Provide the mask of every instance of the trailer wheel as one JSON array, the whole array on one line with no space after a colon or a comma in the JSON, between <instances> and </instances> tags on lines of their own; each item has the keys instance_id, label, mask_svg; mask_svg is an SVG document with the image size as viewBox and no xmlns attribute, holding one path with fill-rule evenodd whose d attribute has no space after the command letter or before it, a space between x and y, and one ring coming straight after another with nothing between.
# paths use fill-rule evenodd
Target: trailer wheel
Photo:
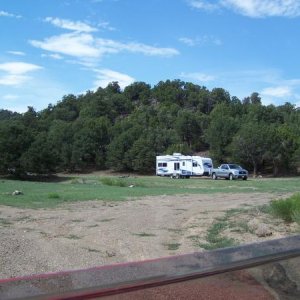
<instances>
[{"instance_id":1,"label":"trailer wheel","mask_svg":"<svg viewBox=\"0 0 300 300\"><path fill-rule=\"evenodd\" d=\"M217 176L216 173L213 173L212 175L212 179L215 180L217 180Z\"/></svg>"},{"instance_id":2,"label":"trailer wheel","mask_svg":"<svg viewBox=\"0 0 300 300\"><path fill-rule=\"evenodd\" d=\"M175 178L178 179L180 178L180 175L178 174L177 173Z\"/></svg>"}]
</instances>

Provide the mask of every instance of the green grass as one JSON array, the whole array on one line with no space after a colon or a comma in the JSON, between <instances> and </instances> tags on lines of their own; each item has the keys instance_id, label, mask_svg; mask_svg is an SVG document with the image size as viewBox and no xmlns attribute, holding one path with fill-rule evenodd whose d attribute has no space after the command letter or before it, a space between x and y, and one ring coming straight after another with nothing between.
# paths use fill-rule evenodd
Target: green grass
<instances>
[{"instance_id":1,"label":"green grass","mask_svg":"<svg viewBox=\"0 0 300 300\"><path fill-rule=\"evenodd\" d=\"M230 247L236 245L236 243L234 239L221 236L222 231L226 229L228 227L228 223L225 221L220 221L222 222L217 222L212 224L212 225L208 230L206 237L206 239L207 243L201 243L200 246L201 247L207 250L211 250L215 249L222 248Z\"/></svg>"},{"instance_id":2,"label":"green grass","mask_svg":"<svg viewBox=\"0 0 300 300\"><path fill-rule=\"evenodd\" d=\"M51 199L59 199L60 198L59 194L55 193L50 193L49 195L48 193L48 198Z\"/></svg>"},{"instance_id":3,"label":"green grass","mask_svg":"<svg viewBox=\"0 0 300 300\"><path fill-rule=\"evenodd\" d=\"M266 193L281 193L296 192L299 190L300 178L252 179L245 181L233 181L219 180L215 181L208 179L194 178L196 179L181 179L177 180L173 179L153 176L120 178L118 177L100 177L86 175L72 180L61 182L42 182L7 180L1 180L0 189L0 205L6 205L24 208L50 208L61 204L79 201L97 200L112 201L123 201L127 199L137 199L144 196L191 194L237 193L251 193L255 192ZM16 190L23 191L23 195L12 196L11 193ZM133 184L132 188L128 187ZM82 184L83 180L86 184Z\"/></svg>"},{"instance_id":4,"label":"green grass","mask_svg":"<svg viewBox=\"0 0 300 300\"><path fill-rule=\"evenodd\" d=\"M300 224L300 193L298 193L286 199L275 200L271 202L270 206L271 208L271 212L276 216L282 218L285 222L290 222L294 221Z\"/></svg>"}]
</instances>

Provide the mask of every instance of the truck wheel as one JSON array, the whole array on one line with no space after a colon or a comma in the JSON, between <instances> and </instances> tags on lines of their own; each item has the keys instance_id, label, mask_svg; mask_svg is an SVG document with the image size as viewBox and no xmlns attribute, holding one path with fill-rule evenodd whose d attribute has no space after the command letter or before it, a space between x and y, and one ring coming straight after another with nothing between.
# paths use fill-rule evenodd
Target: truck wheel
<instances>
[{"instance_id":1,"label":"truck wheel","mask_svg":"<svg viewBox=\"0 0 300 300\"><path fill-rule=\"evenodd\" d=\"M233 180L233 175L231 174L229 174L229 180Z\"/></svg>"},{"instance_id":2,"label":"truck wheel","mask_svg":"<svg viewBox=\"0 0 300 300\"><path fill-rule=\"evenodd\" d=\"M218 180L217 179L216 173L213 173L212 175L212 179L214 180Z\"/></svg>"},{"instance_id":3,"label":"truck wheel","mask_svg":"<svg viewBox=\"0 0 300 300\"><path fill-rule=\"evenodd\" d=\"M242 180L247 180L247 176L246 176L242 178L244 179Z\"/></svg>"}]
</instances>

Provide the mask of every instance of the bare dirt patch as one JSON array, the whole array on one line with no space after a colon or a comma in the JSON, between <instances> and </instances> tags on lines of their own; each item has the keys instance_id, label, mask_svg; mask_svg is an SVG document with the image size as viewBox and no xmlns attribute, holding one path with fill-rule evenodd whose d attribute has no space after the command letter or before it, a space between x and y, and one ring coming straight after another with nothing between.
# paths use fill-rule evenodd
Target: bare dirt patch
<instances>
[{"instance_id":1,"label":"bare dirt patch","mask_svg":"<svg viewBox=\"0 0 300 300\"><path fill-rule=\"evenodd\" d=\"M4 206L0 206L0 278L4 278L34 274L91 267L119 262L143 260L171 255L202 251L199 241L204 241L208 229L216 219L225 215L227 210L237 208L242 208L266 204L277 195L253 193L247 194L182 195L172 196L146 197L140 200L119 202L89 201L61 206L55 209L21 209ZM249 233L242 235L241 243L245 243L265 239L277 238L290 234L293 230L280 225L277 231L274 224L274 235L264 238L258 238ZM235 238L240 236L237 229L227 233ZM242 217L241 222L249 221L253 216L249 214ZM193 237L197 236L197 244Z\"/></svg>"}]
</instances>

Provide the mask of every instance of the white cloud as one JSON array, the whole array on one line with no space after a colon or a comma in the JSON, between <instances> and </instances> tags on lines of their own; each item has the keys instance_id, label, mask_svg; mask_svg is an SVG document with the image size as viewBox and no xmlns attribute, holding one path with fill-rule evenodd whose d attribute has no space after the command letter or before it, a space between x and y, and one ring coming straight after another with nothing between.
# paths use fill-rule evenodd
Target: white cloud
<instances>
[{"instance_id":1,"label":"white cloud","mask_svg":"<svg viewBox=\"0 0 300 300\"><path fill-rule=\"evenodd\" d=\"M102 28L103 29L111 31L115 31L116 29L114 27L110 26L109 22L107 22L103 21L103 22L98 23L98 27Z\"/></svg>"},{"instance_id":2,"label":"white cloud","mask_svg":"<svg viewBox=\"0 0 300 300\"><path fill-rule=\"evenodd\" d=\"M19 98L19 96L17 95L10 94L6 94L1 97L5 100L14 100Z\"/></svg>"},{"instance_id":3,"label":"white cloud","mask_svg":"<svg viewBox=\"0 0 300 300\"><path fill-rule=\"evenodd\" d=\"M223 0L219 2L225 7L234 9L237 12L250 17L261 17L276 16L291 17L295 17L300 15L300 4L299 0Z\"/></svg>"},{"instance_id":4,"label":"white cloud","mask_svg":"<svg viewBox=\"0 0 300 300\"><path fill-rule=\"evenodd\" d=\"M30 43L35 47L52 52L63 54L80 58L82 57L86 57L90 58L91 57L95 58L100 56L100 51L94 45L94 39L92 35L84 33L70 33L68 34L64 34L47 38L43 41L30 40Z\"/></svg>"},{"instance_id":5,"label":"white cloud","mask_svg":"<svg viewBox=\"0 0 300 300\"><path fill-rule=\"evenodd\" d=\"M39 69L41 69L41 67L33 64L21 62L10 62L8 63L4 63L0 64L0 70L13 74L22 74Z\"/></svg>"},{"instance_id":6,"label":"white cloud","mask_svg":"<svg viewBox=\"0 0 300 300\"><path fill-rule=\"evenodd\" d=\"M27 55L23 52L19 51L8 51L9 54L12 54L18 56L24 56Z\"/></svg>"},{"instance_id":7,"label":"white cloud","mask_svg":"<svg viewBox=\"0 0 300 300\"><path fill-rule=\"evenodd\" d=\"M202 1L203 0L189 0L188 2L190 6L195 8L197 9L201 9L205 10L210 11L218 10L219 8L219 7L218 3L212 3L206 0Z\"/></svg>"},{"instance_id":8,"label":"white cloud","mask_svg":"<svg viewBox=\"0 0 300 300\"><path fill-rule=\"evenodd\" d=\"M201 82L207 82L215 80L215 77L207 74L196 72L192 73L188 73L182 72L180 75L181 78L189 79L191 80L195 80Z\"/></svg>"},{"instance_id":9,"label":"white cloud","mask_svg":"<svg viewBox=\"0 0 300 300\"><path fill-rule=\"evenodd\" d=\"M5 11L0 11L0 18L1 16L6 17L20 18L23 16L13 14Z\"/></svg>"},{"instance_id":10,"label":"white cloud","mask_svg":"<svg viewBox=\"0 0 300 300\"><path fill-rule=\"evenodd\" d=\"M179 41L191 47L198 46L208 45L210 44L218 46L222 45L222 41L218 38L215 37L211 35L205 35L201 37L192 38L184 37L179 38Z\"/></svg>"},{"instance_id":11,"label":"white cloud","mask_svg":"<svg viewBox=\"0 0 300 300\"><path fill-rule=\"evenodd\" d=\"M21 62L10 62L8 63L4 63L0 64L0 71L4 71L4 74L0 75L0 85L6 85L15 86L20 85L31 78L27 74L27 73L35 71L39 69L41 69L41 67L33 64Z\"/></svg>"},{"instance_id":12,"label":"white cloud","mask_svg":"<svg viewBox=\"0 0 300 300\"><path fill-rule=\"evenodd\" d=\"M64 57L56 53L52 54L42 54L41 57L46 58L44 57L48 57L58 60L64 59L62 58Z\"/></svg>"},{"instance_id":13,"label":"white cloud","mask_svg":"<svg viewBox=\"0 0 300 300\"><path fill-rule=\"evenodd\" d=\"M263 17L271 17L275 16L286 17L295 17L300 16L300 0L217 0L213 2L206 0L188 0L189 5L195 8L205 10L210 10L210 11L224 8L232 10L240 14L250 17L258 18Z\"/></svg>"},{"instance_id":14,"label":"white cloud","mask_svg":"<svg viewBox=\"0 0 300 300\"><path fill-rule=\"evenodd\" d=\"M92 89L96 90L99 86L105 88L110 82L117 81L120 87L123 89L135 81L135 79L130 76L126 74L117 72L109 69L97 69L99 70L94 70L97 74L97 79L94 83L94 88Z\"/></svg>"},{"instance_id":15,"label":"white cloud","mask_svg":"<svg viewBox=\"0 0 300 300\"><path fill-rule=\"evenodd\" d=\"M275 97L278 98L289 97L292 95L292 91L291 87L287 86L279 86L275 87L269 87L262 90L261 94L267 96Z\"/></svg>"},{"instance_id":16,"label":"white cloud","mask_svg":"<svg viewBox=\"0 0 300 300\"><path fill-rule=\"evenodd\" d=\"M124 52L140 53L145 55L154 56L161 56L168 57L180 54L175 48L165 48L155 47L139 43L129 42L129 44L107 39L96 38L88 33L73 32L73 33L64 34L53 36L42 41L33 40L29 41L32 46L51 52L55 54L59 54L71 56L77 58L79 62L84 63L87 65L93 65L93 61L96 61L106 54L113 54Z\"/></svg>"},{"instance_id":17,"label":"white cloud","mask_svg":"<svg viewBox=\"0 0 300 300\"><path fill-rule=\"evenodd\" d=\"M85 23L78 21L75 22L70 20L65 19L61 19L57 18L47 17L44 22L48 22L57 27L73 31L80 32L90 32L97 31L97 29L92 27L89 25Z\"/></svg>"}]
</instances>

